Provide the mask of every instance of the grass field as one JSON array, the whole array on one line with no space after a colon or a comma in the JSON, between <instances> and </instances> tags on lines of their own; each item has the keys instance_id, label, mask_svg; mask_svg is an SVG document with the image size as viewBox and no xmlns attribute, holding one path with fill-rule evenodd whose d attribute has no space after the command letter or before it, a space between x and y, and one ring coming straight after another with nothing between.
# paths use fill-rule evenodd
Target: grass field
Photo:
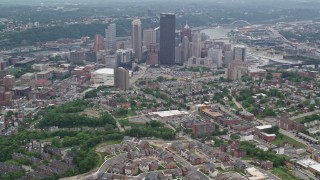
<instances>
[{"instance_id":1,"label":"grass field","mask_svg":"<svg viewBox=\"0 0 320 180\"><path fill-rule=\"evenodd\" d=\"M288 171L290 170L280 167L278 168L274 168L272 169L272 173L282 179L289 180L296 180L297 178Z\"/></svg>"},{"instance_id":2,"label":"grass field","mask_svg":"<svg viewBox=\"0 0 320 180\"><path fill-rule=\"evenodd\" d=\"M292 144L297 148L304 148L305 146L305 145L285 135L281 134L282 135L278 135L276 139L273 141L271 143L277 146L281 146L285 143L288 142Z\"/></svg>"}]
</instances>

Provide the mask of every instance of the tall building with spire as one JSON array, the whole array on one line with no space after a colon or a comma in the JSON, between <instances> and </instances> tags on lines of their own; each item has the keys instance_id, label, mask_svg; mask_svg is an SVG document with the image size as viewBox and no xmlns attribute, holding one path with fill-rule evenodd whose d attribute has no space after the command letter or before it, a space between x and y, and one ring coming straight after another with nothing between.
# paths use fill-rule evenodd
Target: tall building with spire
<instances>
[{"instance_id":1,"label":"tall building with spire","mask_svg":"<svg viewBox=\"0 0 320 180\"><path fill-rule=\"evenodd\" d=\"M113 23L111 24L110 24L106 30L106 45L107 49L111 50L115 50L117 49L116 44L116 25L117 24Z\"/></svg>"},{"instance_id":2,"label":"tall building with spire","mask_svg":"<svg viewBox=\"0 0 320 180\"><path fill-rule=\"evenodd\" d=\"M95 52L97 52L101 50L105 50L105 45L103 36L99 35L101 34L96 34L95 37L94 46L93 48Z\"/></svg>"},{"instance_id":3,"label":"tall building with spire","mask_svg":"<svg viewBox=\"0 0 320 180\"><path fill-rule=\"evenodd\" d=\"M160 64L167 65L171 65L175 64L175 14L171 13L164 13L160 14Z\"/></svg>"},{"instance_id":4,"label":"tall building with spire","mask_svg":"<svg viewBox=\"0 0 320 180\"><path fill-rule=\"evenodd\" d=\"M134 19L132 23L132 47L134 51L134 55L136 60L140 61L142 58L142 35L141 20L139 19Z\"/></svg>"},{"instance_id":5,"label":"tall building with spire","mask_svg":"<svg viewBox=\"0 0 320 180\"><path fill-rule=\"evenodd\" d=\"M184 37L187 36L190 43L191 41L192 43L192 32L190 27L186 21L186 24L184 28L183 28L181 32L181 35L182 41Z\"/></svg>"}]
</instances>

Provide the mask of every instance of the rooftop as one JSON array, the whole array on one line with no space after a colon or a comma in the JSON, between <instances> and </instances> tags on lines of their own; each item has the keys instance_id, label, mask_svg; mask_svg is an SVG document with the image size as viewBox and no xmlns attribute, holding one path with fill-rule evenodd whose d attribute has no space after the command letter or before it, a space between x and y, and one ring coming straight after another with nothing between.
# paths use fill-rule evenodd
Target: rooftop
<instances>
[{"instance_id":1,"label":"rooftop","mask_svg":"<svg viewBox=\"0 0 320 180\"><path fill-rule=\"evenodd\" d=\"M260 126L256 126L257 129L262 130L272 128L272 125L264 125Z\"/></svg>"},{"instance_id":2,"label":"rooftop","mask_svg":"<svg viewBox=\"0 0 320 180\"><path fill-rule=\"evenodd\" d=\"M297 163L305 168L307 168L311 166L320 165L319 163L309 158L308 159L304 159L297 161Z\"/></svg>"},{"instance_id":3,"label":"rooftop","mask_svg":"<svg viewBox=\"0 0 320 180\"><path fill-rule=\"evenodd\" d=\"M94 72L94 73L103 74L114 74L114 69L110 68L101 68L103 69L99 69Z\"/></svg>"},{"instance_id":4,"label":"rooftop","mask_svg":"<svg viewBox=\"0 0 320 180\"><path fill-rule=\"evenodd\" d=\"M224 115L218 112L215 112L210 109L205 109L201 111L203 111L203 112L213 117L221 117Z\"/></svg>"},{"instance_id":5,"label":"rooftop","mask_svg":"<svg viewBox=\"0 0 320 180\"><path fill-rule=\"evenodd\" d=\"M164 111L154 112L150 112L149 115L156 115L162 117L178 116L181 115L188 115L189 113L185 111L173 110L169 110L171 111Z\"/></svg>"},{"instance_id":6,"label":"rooftop","mask_svg":"<svg viewBox=\"0 0 320 180\"><path fill-rule=\"evenodd\" d=\"M320 170L320 164L318 164L310 166L310 168L318 172L319 174Z\"/></svg>"},{"instance_id":7,"label":"rooftop","mask_svg":"<svg viewBox=\"0 0 320 180\"><path fill-rule=\"evenodd\" d=\"M254 167L249 167L251 168L247 168L246 170L252 177L247 178L250 180L253 180L266 179L266 178L263 173L262 173Z\"/></svg>"}]
</instances>

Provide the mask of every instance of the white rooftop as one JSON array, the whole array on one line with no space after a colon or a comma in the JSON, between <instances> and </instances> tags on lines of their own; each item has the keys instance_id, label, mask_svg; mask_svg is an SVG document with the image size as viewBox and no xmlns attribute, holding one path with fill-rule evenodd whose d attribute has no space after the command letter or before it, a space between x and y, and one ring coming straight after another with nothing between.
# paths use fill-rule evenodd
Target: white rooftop
<instances>
[{"instance_id":1,"label":"white rooftop","mask_svg":"<svg viewBox=\"0 0 320 180\"><path fill-rule=\"evenodd\" d=\"M114 74L114 69L110 68L101 68L103 69L99 69L95 71L95 73L102 74Z\"/></svg>"},{"instance_id":2,"label":"white rooftop","mask_svg":"<svg viewBox=\"0 0 320 180\"><path fill-rule=\"evenodd\" d=\"M169 110L171 111L164 111L154 112L150 112L149 115L157 115L161 117L168 117L173 116L184 115L188 115L189 113L185 111L173 110Z\"/></svg>"},{"instance_id":3,"label":"white rooftop","mask_svg":"<svg viewBox=\"0 0 320 180\"><path fill-rule=\"evenodd\" d=\"M272 125L264 125L260 126L256 126L257 129L262 130L272 128Z\"/></svg>"},{"instance_id":4,"label":"white rooftop","mask_svg":"<svg viewBox=\"0 0 320 180\"><path fill-rule=\"evenodd\" d=\"M310 168L318 172L320 172L320 164L318 164L310 166Z\"/></svg>"},{"instance_id":5,"label":"white rooftop","mask_svg":"<svg viewBox=\"0 0 320 180\"><path fill-rule=\"evenodd\" d=\"M251 168L247 168L246 170L252 177L247 178L250 180L261 180L266 178L264 174L259 171L259 170L254 167L249 167Z\"/></svg>"},{"instance_id":6,"label":"white rooftop","mask_svg":"<svg viewBox=\"0 0 320 180\"><path fill-rule=\"evenodd\" d=\"M297 163L305 168L307 168L311 166L318 165L320 165L319 163L309 158L308 159L304 159L297 161Z\"/></svg>"}]
</instances>

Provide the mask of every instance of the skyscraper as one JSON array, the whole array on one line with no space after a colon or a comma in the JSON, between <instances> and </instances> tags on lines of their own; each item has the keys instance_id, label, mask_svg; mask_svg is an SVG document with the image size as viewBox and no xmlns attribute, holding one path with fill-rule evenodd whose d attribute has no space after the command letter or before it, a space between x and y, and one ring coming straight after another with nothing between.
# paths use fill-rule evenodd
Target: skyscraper
<instances>
[{"instance_id":1,"label":"skyscraper","mask_svg":"<svg viewBox=\"0 0 320 180\"><path fill-rule=\"evenodd\" d=\"M143 47L144 45L147 49L151 43L156 43L156 31L152 29L147 29L143 30Z\"/></svg>"},{"instance_id":2,"label":"skyscraper","mask_svg":"<svg viewBox=\"0 0 320 180\"><path fill-rule=\"evenodd\" d=\"M200 34L199 32L195 32L192 38L192 56L199 57L201 57L201 39Z\"/></svg>"},{"instance_id":3,"label":"skyscraper","mask_svg":"<svg viewBox=\"0 0 320 180\"><path fill-rule=\"evenodd\" d=\"M160 14L160 64L167 65L171 65L175 64L175 14L169 13L164 13Z\"/></svg>"},{"instance_id":4,"label":"skyscraper","mask_svg":"<svg viewBox=\"0 0 320 180\"><path fill-rule=\"evenodd\" d=\"M186 24L184 28L183 28L181 32L181 37L183 41L184 36L187 36L190 43L192 40L192 38L191 29L187 23Z\"/></svg>"},{"instance_id":5,"label":"skyscraper","mask_svg":"<svg viewBox=\"0 0 320 180\"><path fill-rule=\"evenodd\" d=\"M237 60L244 61L242 62L246 61L246 47L242 46L235 46L234 49L234 58L235 62Z\"/></svg>"},{"instance_id":6,"label":"skyscraper","mask_svg":"<svg viewBox=\"0 0 320 180\"><path fill-rule=\"evenodd\" d=\"M182 47L181 42L179 45L175 47L175 63L180 65L184 64L182 62L181 56L182 54Z\"/></svg>"},{"instance_id":7,"label":"skyscraper","mask_svg":"<svg viewBox=\"0 0 320 180\"><path fill-rule=\"evenodd\" d=\"M114 69L114 82L115 86L119 88L120 89L125 91L129 89L129 71L124 68L120 67Z\"/></svg>"},{"instance_id":8,"label":"skyscraper","mask_svg":"<svg viewBox=\"0 0 320 180\"><path fill-rule=\"evenodd\" d=\"M222 66L222 57L223 59L222 49L220 49L210 48L208 51L208 58L210 58L214 64L215 63L217 66L217 68L221 68Z\"/></svg>"},{"instance_id":9,"label":"skyscraper","mask_svg":"<svg viewBox=\"0 0 320 180\"><path fill-rule=\"evenodd\" d=\"M112 23L113 24L110 24L106 30L106 45L107 49L111 50L115 50L117 49L116 44L116 24Z\"/></svg>"},{"instance_id":10,"label":"skyscraper","mask_svg":"<svg viewBox=\"0 0 320 180\"><path fill-rule=\"evenodd\" d=\"M151 43L149 46L147 54L147 59L146 64L150 65L159 64L159 55L160 47L159 43Z\"/></svg>"},{"instance_id":11,"label":"skyscraper","mask_svg":"<svg viewBox=\"0 0 320 180\"><path fill-rule=\"evenodd\" d=\"M132 47L134 51L135 60L136 58L139 62L142 58L142 34L141 23L140 19L134 19L132 23Z\"/></svg>"},{"instance_id":12,"label":"skyscraper","mask_svg":"<svg viewBox=\"0 0 320 180\"><path fill-rule=\"evenodd\" d=\"M158 27L154 29L156 37L156 43L160 44L160 27Z\"/></svg>"},{"instance_id":13,"label":"skyscraper","mask_svg":"<svg viewBox=\"0 0 320 180\"><path fill-rule=\"evenodd\" d=\"M181 64L184 64L184 62L187 62L189 57L189 40L187 36L184 36L182 41L181 54Z\"/></svg>"},{"instance_id":14,"label":"skyscraper","mask_svg":"<svg viewBox=\"0 0 320 180\"><path fill-rule=\"evenodd\" d=\"M95 52L97 52L101 50L105 50L104 39L100 34L96 34L95 37L94 47L93 48Z\"/></svg>"}]
</instances>

